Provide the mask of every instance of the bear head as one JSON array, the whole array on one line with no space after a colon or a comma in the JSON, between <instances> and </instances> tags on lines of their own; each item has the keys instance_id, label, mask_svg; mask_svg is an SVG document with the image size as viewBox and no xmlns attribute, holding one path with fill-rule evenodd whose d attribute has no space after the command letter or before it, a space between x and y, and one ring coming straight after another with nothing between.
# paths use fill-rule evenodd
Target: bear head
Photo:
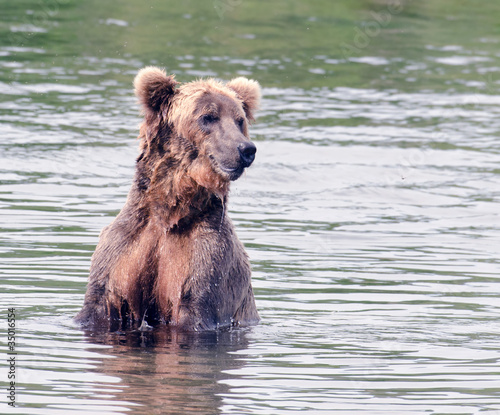
<instances>
[{"instance_id":1,"label":"bear head","mask_svg":"<svg viewBox=\"0 0 500 415\"><path fill-rule=\"evenodd\" d=\"M172 75L167 76L166 72L156 67L147 67L139 71L134 81L135 93L141 105L144 118L140 135L142 151L147 153L153 158L166 153L171 165L173 159L178 160L179 168L199 185L221 196L227 193L229 181L238 179L246 168L250 166L255 158L256 148L249 138L247 125L254 120L254 113L260 102L260 87L257 82L243 77L239 77L225 83L213 79L199 80L179 85Z\"/></svg>"}]
</instances>

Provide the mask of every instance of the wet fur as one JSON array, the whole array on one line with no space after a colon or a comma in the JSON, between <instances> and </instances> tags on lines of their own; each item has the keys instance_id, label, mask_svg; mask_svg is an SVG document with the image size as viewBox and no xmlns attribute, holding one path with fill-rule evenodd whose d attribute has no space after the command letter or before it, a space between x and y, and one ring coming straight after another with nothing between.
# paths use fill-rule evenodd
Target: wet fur
<instances>
[{"instance_id":1,"label":"wet fur","mask_svg":"<svg viewBox=\"0 0 500 415\"><path fill-rule=\"evenodd\" d=\"M228 140L235 134L222 126L233 129L230 116L246 118L241 131L242 139L248 138L247 123L252 120L260 98L260 89L255 81L239 78L225 84L212 80L197 81L180 86L173 78L157 68L149 67L140 71L134 82L136 93L145 118L140 128L140 155L137 160L135 177L125 205L114 221L102 231L98 245L93 256L88 285L83 307L75 319L86 327L103 327L114 330L137 326L146 322L150 325L163 323L191 330L203 330L229 326L254 324L259 320L250 279L250 265L243 246L236 236L231 220L227 217L225 208L231 177L219 168L214 159L232 160L233 153L217 154L215 140ZM218 133L204 131L198 118L209 110L214 101L224 114L225 125L217 126Z\"/></svg>"}]
</instances>

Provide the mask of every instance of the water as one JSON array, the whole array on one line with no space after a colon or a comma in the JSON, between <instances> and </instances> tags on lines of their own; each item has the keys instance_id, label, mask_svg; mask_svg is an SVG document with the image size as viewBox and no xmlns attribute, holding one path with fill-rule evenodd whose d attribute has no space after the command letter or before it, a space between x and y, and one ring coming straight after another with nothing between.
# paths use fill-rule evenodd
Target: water
<instances>
[{"instance_id":1,"label":"water","mask_svg":"<svg viewBox=\"0 0 500 415\"><path fill-rule=\"evenodd\" d=\"M0 200L1 314L0 348L2 352L0 413L38 415L77 413L122 414L166 413L251 414L333 413L340 414L500 414L499 276L500 124L498 4L471 2L407 2L395 9L382 1L290 2L148 2L147 6L129 0L114 4L65 0L1 2L0 29ZM142 336L136 333L101 335L82 332L71 320L82 305L89 264L100 230L112 220L123 204L130 185L137 148L138 111L130 88L136 70L149 63L164 66L182 82L201 76L230 77L244 75L260 80L265 98L252 134L258 147L256 163L232 188L229 211L251 258L256 301L263 321L254 328L219 333L185 334L160 329ZM7 309L16 308L16 410L7 407Z\"/></svg>"}]
</instances>

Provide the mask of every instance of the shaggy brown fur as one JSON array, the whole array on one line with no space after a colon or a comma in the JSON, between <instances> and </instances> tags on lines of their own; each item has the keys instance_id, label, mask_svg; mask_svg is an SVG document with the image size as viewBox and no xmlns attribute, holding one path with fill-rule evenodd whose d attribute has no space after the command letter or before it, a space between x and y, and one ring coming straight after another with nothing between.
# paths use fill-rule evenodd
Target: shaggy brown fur
<instances>
[{"instance_id":1,"label":"shaggy brown fur","mask_svg":"<svg viewBox=\"0 0 500 415\"><path fill-rule=\"evenodd\" d=\"M134 81L135 92L143 109L144 120L140 128L140 155L137 160L135 178L125 205L114 221L102 231L99 243L93 256L87 290L83 307L75 320L86 326L116 330L147 323L151 325L163 323L192 330L214 329L223 326L254 324L259 320L250 279L250 267L247 256L225 209L230 181L238 178L254 159L255 147L248 137L248 123L253 120L260 97L260 87L256 82L241 77L224 84L211 79L192 82L180 86L173 78L154 66L140 70Z\"/></svg>"}]
</instances>

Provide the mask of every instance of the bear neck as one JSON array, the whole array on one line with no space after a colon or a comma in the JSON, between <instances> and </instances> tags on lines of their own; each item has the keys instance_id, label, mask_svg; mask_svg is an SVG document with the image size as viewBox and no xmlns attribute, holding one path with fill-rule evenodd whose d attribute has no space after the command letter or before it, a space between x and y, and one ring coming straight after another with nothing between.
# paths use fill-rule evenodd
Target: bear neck
<instances>
[{"instance_id":1,"label":"bear neck","mask_svg":"<svg viewBox=\"0 0 500 415\"><path fill-rule=\"evenodd\" d=\"M163 227L170 231L183 230L192 226L208 216L221 223L225 214L225 206L227 199L227 191L221 194L201 185L188 174L190 163L191 165L190 154L179 160L178 153L164 154L158 152L148 153L144 151L137 160L136 173L134 184L135 191L140 194L138 210L148 212L149 219L162 223Z\"/></svg>"}]
</instances>

